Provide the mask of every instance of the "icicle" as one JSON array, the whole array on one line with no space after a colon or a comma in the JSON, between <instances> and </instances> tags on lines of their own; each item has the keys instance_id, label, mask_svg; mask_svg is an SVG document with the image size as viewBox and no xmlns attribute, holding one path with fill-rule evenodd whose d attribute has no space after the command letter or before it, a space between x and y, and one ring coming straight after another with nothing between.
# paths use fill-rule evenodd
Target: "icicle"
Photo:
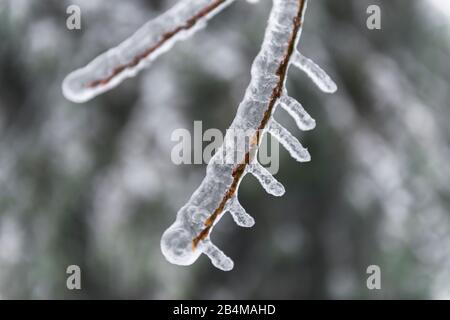
<instances>
[{"instance_id":1,"label":"icicle","mask_svg":"<svg viewBox=\"0 0 450 320\"><path fill-rule=\"evenodd\" d=\"M192 228L187 223L187 219L178 219L175 223L164 232L161 241L161 249L163 254L170 263L181 265L190 265L196 261L202 252L197 250L192 250L192 238L196 235L192 233ZM185 207L181 210L184 211Z\"/></svg>"},{"instance_id":2,"label":"icicle","mask_svg":"<svg viewBox=\"0 0 450 320\"><path fill-rule=\"evenodd\" d=\"M269 126L268 132L279 140L279 141L290 154L293 158L300 162L307 162L311 160L310 154L307 149L303 147L299 141L290 133L276 121L272 119Z\"/></svg>"},{"instance_id":3,"label":"icicle","mask_svg":"<svg viewBox=\"0 0 450 320\"><path fill-rule=\"evenodd\" d=\"M233 198L229 200L229 205L228 203L227 211L232 215L233 219L238 226L245 227L252 227L255 223L255 221L253 217L248 214L239 202L236 196L233 197Z\"/></svg>"},{"instance_id":4,"label":"icicle","mask_svg":"<svg viewBox=\"0 0 450 320\"><path fill-rule=\"evenodd\" d=\"M254 175L266 191L268 193L275 196L281 196L285 193L285 189L283 185L275 179L271 173L266 169L258 163L254 163L249 166L248 171Z\"/></svg>"},{"instance_id":5,"label":"icicle","mask_svg":"<svg viewBox=\"0 0 450 320\"><path fill-rule=\"evenodd\" d=\"M288 96L284 95L279 100L279 105L288 112L295 121L297 125L300 129L305 131L314 129L316 125L316 121L307 113L299 102L292 98Z\"/></svg>"},{"instance_id":6,"label":"icicle","mask_svg":"<svg viewBox=\"0 0 450 320\"><path fill-rule=\"evenodd\" d=\"M203 251L210 259L213 265L219 269L223 270L224 271L229 271L233 269L234 265L232 259L225 255L223 251L222 251L217 247L209 240L205 240L203 244L202 243Z\"/></svg>"},{"instance_id":7,"label":"icicle","mask_svg":"<svg viewBox=\"0 0 450 320\"><path fill-rule=\"evenodd\" d=\"M293 55L291 59L292 64L306 73L320 89L324 92L329 93L333 93L337 90L337 86L334 81L330 78L326 72L318 66L315 62L296 51Z\"/></svg>"}]
</instances>

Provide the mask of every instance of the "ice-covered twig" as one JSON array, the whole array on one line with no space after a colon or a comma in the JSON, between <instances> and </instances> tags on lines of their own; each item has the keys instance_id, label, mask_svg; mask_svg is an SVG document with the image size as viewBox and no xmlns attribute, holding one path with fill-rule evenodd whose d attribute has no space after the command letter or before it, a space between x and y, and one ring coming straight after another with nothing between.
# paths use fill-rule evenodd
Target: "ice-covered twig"
<instances>
[{"instance_id":1,"label":"ice-covered twig","mask_svg":"<svg viewBox=\"0 0 450 320\"><path fill-rule=\"evenodd\" d=\"M237 210L229 210L236 204L239 185L246 173L252 173L268 193L278 196L284 194L284 188L269 172L256 162L257 150L263 134L268 132L276 137L295 159L302 162L311 160L308 151L289 132L273 119L273 114L277 106L282 106L295 120L300 129L309 130L315 127L315 122L297 101L287 95L285 83L289 66L293 64L306 72L323 91L332 92L336 90L334 83L318 66L300 55L296 49L300 37L307 0L273 0L273 5L261 50L254 61L251 72L252 77L244 98L239 106L237 115L227 132L237 128L246 130L251 129L255 130L250 150L241 156L241 162L234 165L223 164L222 154L234 154L240 151L232 144L224 144L208 165L206 177L185 206L181 208L173 225L168 228L162 237L161 246L163 253L170 262L184 265L193 263L203 252L210 258L214 266L226 271L232 266L228 257L215 247L210 240L211 231L224 212L230 211L237 224L247 226L242 217L248 218L243 208L239 205ZM192 220L188 210L193 207L202 207L201 211L212 212L201 224ZM227 133L225 141L231 140ZM236 212L240 212L240 218L236 216Z\"/></svg>"},{"instance_id":2,"label":"ice-covered twig","mask_svg":"<svg viewBox=\"0 0 450 320\"><path fill-rule=\"evenodd\" d=\"M66 98L74 102L85 102L100 94L113 88L127 78L135 76L141 70L149 66L156 58L170 49L176 42L188 38L204 26L207 21L235 0L181 0L177 5L155 19L150 21L141 27L136 33L116 47L109 50L96 58L86 66L69 74L63 81L63 93Z\"/></svg>"},{"instance_id":3,"label":"ice-covered twig","mask_svg":"<svg viewBox=\"0 0 450 320\"><path fill-rule=\"evenodd\" d=\"M296 52L303 24L307 0L273 0L273 5L261 49L252 65L251 80L244 97L238 108L237 114L226 134L224 143L208 164L205 178L186 204L179 210L175 221L164 233L161 240L161 249L168 262L181 265L191 265L203 253L211 259L213 266L226 271L233 269L233 261L211 242L210 235L213 228L225 212L229 212L238 226L249 227L254 226L254 220L239 203L237 195L240 182L247 173L253 174L268 193L277 196L284 194L284 187L265 169L256 161L258 149L263 135L268 132L276 137L295 159L302 162L311 160L309 153L294 136L272 118L276 109L279 105L292 116L301 130L312 130L315 126L315 122L298 102L287 95L285 84L289 67L293 65L301 69L325 92L334 92L337 88L335 84L325 72L309 59ZM70 74L63 83L63 90L66 97L77 102L83 102L114 87L124 79L134 75L167 50L178 40L187 38L201 27L208 19L235 0L182 0L179 4L161 16L145 25L130 38L117 47L100 56L85 67ZM234 137L230 132L252 132L248 150L234 142ZM227 160L230 156L238 161L230 164Z\"/></svg>"}]
</instances>

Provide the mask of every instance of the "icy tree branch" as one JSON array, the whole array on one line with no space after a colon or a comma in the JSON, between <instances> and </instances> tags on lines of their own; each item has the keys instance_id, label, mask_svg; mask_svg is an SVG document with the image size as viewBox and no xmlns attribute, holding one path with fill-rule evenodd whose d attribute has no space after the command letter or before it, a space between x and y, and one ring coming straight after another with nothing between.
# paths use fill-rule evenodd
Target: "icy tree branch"
<instances>
[{"instance_id":1,"label":"icy tree branch","mask_svg":"<svg viewBox=\"0 0 450 320\"><path fill-rule=\"evenodd\" d=\"M248 224L241 221L249 218L241 206L236 206L238 186L246 173L252 173L268 193L280 197L284 192L284 188L269 172L256 162L257 150L264 132L268 132L277 138L295 159L302 162L311 160L309 153L294 136L273 119L273 114L277 106L282 106L294 119L301 130L309 130L315 128L315 122L298 102L287 95L285 83L289 67L292 64L305 72L325 92L333 92L338 88L326 73L314 63L297 52L297 47L301 32L307 3L307 0L274 0L262 47L253 64L251 72L252 77L244 98L239 106L237 115L227 132L237 129L246 130L253 129L255 132L250 150L244 154L232 143L225 143L233 138L226 136L223 148L227 148L225 154L239 154L242 161L236 165L225 165L222 158L223 150L219 150L208 165L206 176L187 204L178 212L176 221L163 235L161 245L163 253L170 262L183 265L188 265L194 262L203 251L212 261L213 265L225 271L233 268L232 260L213 245L210 239L210 233L224 212L229 211L239 226L248 226L254 222L252 218ZM188 212L212 212L202 223L194 221ZM215 248L214 254L210 254L211 248Z\"/></svg>"},{"instance_id":2,"label":"icy tree branch","mask_svg":"<svg viewBox=\"0 0 450 320\"><path fill-rule=\"evenodd\" d=\"M116 47L109 50L99 56L86 66L71 73L66 77L63 83L63 92L65 97L74 102L85 102L100 94L113 88L127 78L135 76L138 72L147 67L159 56L169 50L177 42L188 38L207 24L205 23L235 0L181 0L177 5L155 19L150 21L141 27L136 33Z\"/></svg>"},{"instance_id":3,"label":"icy tree branch","mask_svg":"<svg viewBox=\"0 0 450 320\"><path fill-rule=\"evenodd\" d=\"M311 60L301 55L297 50L308 0L274 0L261 49L254 61L251 70L251 80L244 97L238 108L237 114L225 136L224 143L208 164L205 178L186 204L179 210L175 221L164 233L161 240L161 249L168 262L181 265L189 265L195 262L202 253L208 256L217 268L227 271L233 269L233 261L211 242L210 233L225 212L229 212L238 226L251 227L255 222L238 201L237 193L241 181L247 173L251 173L268 193L278 197L285 193L284 187L264 168L257 161L257 153L263 135L267 132L277 138L280 142L296 160L303 162L311 160L309 153L294 136L272 118L276 108L280 106L292 116L301 130L312 130L315 126L315 121L296 100L288 96L285 85L289 67L294 66L305 72L322 91L331 93L337 90L336 85L326 73ZM125 78L133 76L179 40L187 38L194 33L212 17L235 0L182 0L179 4L158 18L147 23L130 38L97 58L85 67L70 74L63 83L63 92L67 98L77 102L85 101L116 86ZM235 141L233 132L252 132L248 148L244 148ZM231 163L226 159L230 156L237 161Z\"/></svg>"}]
</instances>

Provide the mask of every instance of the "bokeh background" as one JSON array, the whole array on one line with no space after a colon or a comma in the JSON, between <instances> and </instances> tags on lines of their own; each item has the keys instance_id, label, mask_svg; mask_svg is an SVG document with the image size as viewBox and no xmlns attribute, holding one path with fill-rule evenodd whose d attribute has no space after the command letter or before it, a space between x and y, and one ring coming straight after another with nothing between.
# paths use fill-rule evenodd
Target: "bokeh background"
<instances>
[{"instance_id":1,"label":"bokeh background","mask_svg":"<svg viewBox=\"0 0 450 320\"><path fill-rule=\"evenodd\" d=\"M173 5L175 0L70 0L1 0L0 5L0 298L132 299L259 298L269 299L344 298L381 299L403 298L450 299L450 107L450 35L447 0L312 0L309 4L300 50L315 60L334 77L340 89L335 95L323 95L302 73L292 70L287 84L291 95L299 99L318 123L315 131L300 133L292 120L279 110L276 115L310 150L313 160L305 165L294 162L282 148L278 177L288 191L281 199L268 196L250 175L240 187L240 200L257 221L253 229L240 229L226 215L215 229L212 238L235 262L235 269L227 274L214 268L205 256L188 268L168 264L159 250L160 237L203 178L206 165L174 165L169 157L174 144L169 137L176 128L192 129L194 120L203 120L203 128L227 129L249 81L250 65L260 46L271 2L262 0L256 6L240 0L211 21L207 28L158 59L153 66L109 92L85 104L73 104L63 98L60 85L65 75L126 38L145 22ZM66 290L66 268L75 263L82 269L82 291ZM382 31L366 29L366 9L372 3L382 7ZM82 31L66 29L66 8L73 3L82 9ZM373 264L381 266L382 290L366 289L366 267Z\"/></svg>"}]
</instances>

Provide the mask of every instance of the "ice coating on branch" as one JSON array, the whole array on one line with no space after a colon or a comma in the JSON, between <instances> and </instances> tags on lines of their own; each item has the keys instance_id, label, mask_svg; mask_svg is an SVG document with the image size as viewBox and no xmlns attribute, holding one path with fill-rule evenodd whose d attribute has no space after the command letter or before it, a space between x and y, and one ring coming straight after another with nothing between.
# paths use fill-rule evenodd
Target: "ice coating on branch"
<instances>
[{"instance_id":1,"label":"ice coating on branch","mask_svg":"<svg viewBox=\"0 0 450 320\"><path fill-rule=\"evenodd\" d=\"M270 123L268 132L272 135L277 138L277 139L281 144L290 154L293 158L300 162L307 162L311 160L311 157L307 149L303 147L299 141L288 131L283 127L276 121L273 118Z\"/></svg>"},{"instance_id":2,"label":"ice coating on branch","mask_svg":"<svg viewBox=\"0 0 450 320\"><path fill-rule=\"evenodd\" d=\"M327 73L312 60L304 56L296 50L291 60L291 63L298 68L305 72L322 91L328 93L333 93L337 90L337 86Z\"/></svg>"},{"instance_id":3,"label":"ice coating on branch","mask_svg":"<svg viewBox=\"0 0 450 320\"><path fill-rule=\"evenodd\" d=\"M249 215L239 202L236 196L234 196L229 202L229 203L227 207L227 211L232 215L233 219L238 226L245 227L252 227L255 223L255 221L253 217Z\"/></svg>"},{"instance_id":4,"label":"ice coating on branch","mask_svg":"<svg viewBox=\"0 0 450 320\"><path fill-rule=\"evenodd\" d=\"M196 261L200 255L201 251L192 249L192 239L195 235L190 228L186 228L186 223L177 223L174 224L164 232L161 242L161 249L163 254L169 262L174 264L181 265L190 265Z\"/></svg>"},{"instance_id":5,"label":"ice coating on branch","mask_svg":"<svg viewBox=\"0 0 450 320\"><path fill-rule=\"evenodd\" d=\"M292 98L288 96L284 95L279 99L279 105L288 112L295 121L299 129L306 131L314 129L316 125L316 121L308 114L299 102Z\"/></svg>"},{"instance_id":6,"label":"ice coating on branch","mask_svg":"<svg viewBox=\"0 0 450 320\"><path fill-rule=\"evenodd\" d=\"M208 256L214 266L222 270L227 271L234 267L232 261L211 242L210 235L215 225L221 218L226 211L230 212L235 222L240 226L251 227L254 223L254 219L246 213L237 200L237 191L241 180L247 172L255 176L267 192L280 197L285 191L283 186L263 167L253 161L248 164L237 183L235 179L239 165L244 159L244 155L238 145L231 142L233 138L228 133L236 129L243 130L257 130L264 118L274 94L279 86L284 86L284 81L277 72L286 57L294 29L298 28L297 38L293 40L296 44L300 35L300 25L295 26L293 22L299 18L300 11L302 16L307 3L302 0L273 0L273 5L261 49L252 65L251 74L251 80L244 97L238 108L237 114L225 136L224 143L211 160L207 167L205 178L186 204L179 210L175 221L163 235L161 241L162 252L169 262L181 265L190 265L203 253ZM283 128L275 135L283 144L300 161L309 161L309 154L292 135ZM231 165L224 161L224 154L236 156L241 160ZM271 120L269 132L273 134L278 128ZM276 111L274 107L270 116ZM307 120L306 116L302 118Z\"/></svg>"},{"instance_id":7,"label":"ice coating on branch","mask_svg":"<svg viewBox=\"0 0 450 320\"><path fill-rule=\"evenodd\" d=\"M100 94L113 88L127 78L135 76L138 72L147 67L159 56L167 51L177 42L188 38L200 29L205 26L206 22L235 0L182 0L163 14L145 24L129 38L116 47L109 50L96 58L86 66L70 73L63 81L62 90L65 97L74 102L80 103L85 102Z\"/></svg>"},{"instance_id":8,"label":"ice coating on branch","mask_svg":"<svg viewBox=\"0 0 450 320\"><path fill-rule=\"evenodd\" d=\"M285 193L285 189L283 185L275 179L271 173L266 169L258 163L254 163L249 166L248 170L260 183L266 191L268 193L275 196L281 196Z\"/></svg>"}]
</instances>

